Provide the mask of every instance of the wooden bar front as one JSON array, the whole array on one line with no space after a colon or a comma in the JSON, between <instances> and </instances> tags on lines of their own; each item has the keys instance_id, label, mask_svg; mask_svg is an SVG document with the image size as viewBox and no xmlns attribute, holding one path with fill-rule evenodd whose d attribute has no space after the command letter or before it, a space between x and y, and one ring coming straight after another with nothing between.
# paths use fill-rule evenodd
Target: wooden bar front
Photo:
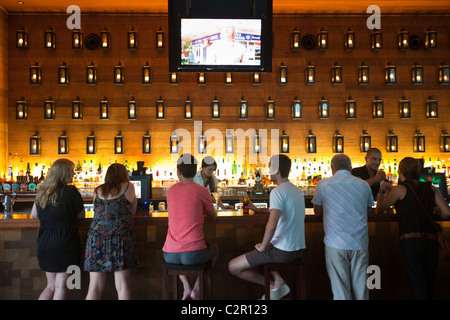
<instances>
[{"instance_id":1,"label":"wooden bar front","mask_svg":"<svg viewBox=\"0 0 450 320\"><path fill-rule=\"evenodd\" d=\"M219 247L219 258L213 272L213 299L240 300L247 300L259 299L263 293L263 288L234 277L228 272L227 265L231 259L253 249L254 245L261 241L268 215L252 215L250 216L219 216L215 222L205 222L205 234L207 241L216 243ZM32 219L0 220L0 299L37 299L46 284L45 274L39 267L36 255L39 221ZM369 243L370 257L369 264L379 266L381 273L381 289L370 290L370 299L413 299L412 288L401 258L398 236L398 225L395 215L370 215L369 220ZM135 219L137 244L140 264L132 273L132 291L134 299L149 300L162 300L162 273L163 255L161 250L167 233L167 217L150 217L141 212ZM307 214L305 221L306 243L307 247L305 255L306 263L307 299L333 299L325 265L322 220ZM450 267L450 252L441 251L436 278L436 299L450 299L450 275L447 271ZM85 299L89 282L88 272L82 271L81 289L70 290L69 299ZM112 274L109 274L103 299L117 299ZM85 242L91 219L84 219L79 226L82 242ZM442 222L445 234L450 238L450 222Z\"/></svg>"}]
</instances>

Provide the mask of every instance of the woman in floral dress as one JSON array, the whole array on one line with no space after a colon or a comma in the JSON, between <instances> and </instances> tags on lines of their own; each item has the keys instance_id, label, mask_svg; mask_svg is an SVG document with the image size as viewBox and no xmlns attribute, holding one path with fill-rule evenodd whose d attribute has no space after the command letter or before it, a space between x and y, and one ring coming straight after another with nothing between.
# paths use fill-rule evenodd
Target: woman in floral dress
<instances>
[{"instance_id":1,"label":"woman in floral dress","mask_svg":"<svg viewBox=\"0 0 450 320\"><path fill-rule=\"evenodd\" d=\"M94 192L94 217L88 235L86 245L84 269L90 272L90 281L88 293L85 299L100 299L105 286L107 272L114 272L115 286L120 300L131 298L130 281L131 268L136 267L138 263L134 234L134 222L133 218L137 207L137 201L133 184L130 181L126 168L121 164L115 163L110 166L107 171L104 184L97 187Z\"/></svg>"}]
</instances>

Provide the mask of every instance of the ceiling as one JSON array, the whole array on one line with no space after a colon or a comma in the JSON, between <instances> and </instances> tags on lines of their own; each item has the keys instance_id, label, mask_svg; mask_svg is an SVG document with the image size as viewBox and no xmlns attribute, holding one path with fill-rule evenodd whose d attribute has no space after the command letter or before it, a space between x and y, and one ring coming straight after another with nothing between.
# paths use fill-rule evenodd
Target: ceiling
<instances>
[{"instance_id":1,"label":"ceiling","mask_svg":"<svg viewBox=\"0 0 450 320\"><path fill-rule=\"evenodd\" d=\"M321 0L273 0L273 13L277 15L290 14L364 14L369 6L375 4L380 8L381 14L412 14L417 13L450 14L450 0L379 0L375 1L335 0L331 1ZM168 10L168 0L60 0L0 0L0 8L10 14L25 13L65 13L68 6L75 4L79 6L82 12L93 13L145 13L166 14Z\"/></svg>"}]
</instances>

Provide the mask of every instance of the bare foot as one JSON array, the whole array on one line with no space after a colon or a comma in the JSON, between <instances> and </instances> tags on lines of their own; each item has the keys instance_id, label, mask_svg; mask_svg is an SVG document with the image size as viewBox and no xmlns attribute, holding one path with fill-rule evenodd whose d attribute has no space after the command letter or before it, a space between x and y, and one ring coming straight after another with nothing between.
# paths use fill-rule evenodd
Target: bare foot
<instances>
[{"instance_id":1,"label":"bare foot","mask_svg":"<svg viewBox=\"0 0 450 320\"><path fill-rule=\"evenodd\" d=\"M182 300L186 300L191 297L192 293L193 292L191 288L184 288Z\"/></svg>"},{"instance_id":2,"label":"bare foot","mask_svg":"<svg viewBox=\"0 0 450 320\"><path fill-rule=\"evenodd\" d=\"M195 288L191 291L190 296L190 298L193 300L199 300L198 293L199 290Z\"/></svg>"}]
</instances>

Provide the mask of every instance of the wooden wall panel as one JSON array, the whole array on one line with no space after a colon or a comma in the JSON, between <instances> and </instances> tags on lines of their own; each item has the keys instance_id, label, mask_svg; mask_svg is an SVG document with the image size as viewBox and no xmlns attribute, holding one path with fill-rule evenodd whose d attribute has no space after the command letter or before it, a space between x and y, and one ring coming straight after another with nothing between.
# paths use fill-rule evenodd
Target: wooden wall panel
<instances>
[{"instance_id":1,"label":"wooden wall panel","mask_svg":"<svg viewBox=\"0 0 450 320\"><path fill-rule=\"evenodd\" d=\"M6 14L0 10L0 174L3 172L3 168L6 168L8 163L8 124L8 71L8 48L7 44L8 34L8 18ZM1 177L3 177L2 173Z\"/></svg>"},{"instance_id":2,"label":"wooden wall panel","mask_svg":"<svg viewBox=\"0 0 450 320\"><path fill-rule=\"evenodd\" d=\"M93 160L106 164L110 160L134 162L144 160L147 166L157 163L169 166L173 164L169 152L169 136L174 129L183 128L194 134L194 121L183 120L183 104L188 95L193 100L195 121L202 121L203 130L218 129L225 135L226 129L276 129L285 130L290 137L290 157L327 159L332 157L332 136L337 129L345 136L345 151L355 162L363 161L364 155L359 152L359 136L364 128L372 137L372 144L384 151L386 135L391 128L399 137L399 152L395 154L382 153L385 159L402 158L406 156L448 159L448 155L440 154L438 143L441 129L450 129L450 87L437 84L437 71L441 62L450 59L450 20L448 16L432 16L432 26L428 16L382 16L383 49L377 52L370 51L370 31L366 26L367 16L337 16L333 17L305 16L274 16L273 73L262 74L262 84L252 86L250 74L233 74L234 85L224 85L224 74L207 74L207 86L197 86L197 74L179 74L179 85L169 85L168 60L168 48L158 52L154 47L155 32L162 26L168 40L167 16L135 15L86 15L82 17L83 36L93 33L99 34L105 26L111 31L112 46L110 51L72 50L70 41L72 32L65 27L67 15L9 15L9 67L8 80L9 89L8 132L9 152L17 153L24 163L42 161L48 164L57 158L57 137L65 130L70 140L70 153L67 157L75 161L91 158L85 155L85 138L93 129L97 138L97 154ZM397 34L403 26L412 34L423 34L431 25L438 34L438 48L432 51L420 50L399 51L396 47ZM296 53L290 50L290 35L295 26L303 35L309 34L316 35L323 26L328 32L330 41L328 50L324 51L299 49ZM417 128L426 135L427 154L414 154L412 148L412 136ZM42 139L42 157L29 157L28 142L34 131L39 131ZM15 121L14 104L22 95L26 98L29 108L29 116L27 121ZM29 35L29 49L24 51L16 49L14 43L15 31L20 26L25 27ZM429 120L425 119L425 103L428 96L432 96L439 101L439 119ZM412 119L399 120L398 103L403 94L412 102ZM71 83L65 88L57 84L57 68L64 60L70 69ZM390 61L397 66L398 84L390 86L384 85L384 67ZM43 33L48 26L53 26L57 36L56 50L44 50L43 45ZM28 83L29 68L36 60L42 68L42 86L33 86ZM385 104L385 119L371 119L371 103L375 96L382 98ZM416 61L424 66L424 84L416 86L410 84L411 68ZM85 68L92 60L98 68L98 85L92 86L85 85ZM43 102L50 96L54 98L57 110L55 120L43 120ZM71 102L79 95L84 107L83 121L71 120ZM357 101L357 119L345 120L344 104L349 95ZM358 68L363 60L370 68L370 84L362 86L357 83ZM138 50L133 52L126 49L126 34L133 25L138 33ZM318 120L318 103L323 95L329 100L331 118L326 120ZM306 154L305 140L309 129L317 135L318 154ZM336 61L342 66L344 84L333 86L330 79L331 68ZM356 48L350 52L344 50L344 34L349 26L356 33ZM291 103L296 95L303 102L303 119L291 120ZM125 83L122 87L113 84L113 67L120 61L125 70ZM113 138L120 129L124 137L125 155L113 155ZM152 155L141 156L141 138L147 129L152 137ZM138 119L134 121L126 120L127 103L133 95L138 103ZM270 95L276 102L276 119L272 121L265 120L265 103ZM146 86L141 85L141 69L147 60L152 68L152 85ZM166 120L156 121L155 102L161 95L166 102ZM316 68L316 85L305 85L305 67L310 61ZM99 120L99 103L106 95L110 105L110 120ZM210 104L215 95L221 101L221 120L211 120ZM250 106L248 120L238 120L238 105L242 95ZM281 62L288 66L289 83L283 86L278 85L277 74Z\"/></svg>"}]
</instances>

